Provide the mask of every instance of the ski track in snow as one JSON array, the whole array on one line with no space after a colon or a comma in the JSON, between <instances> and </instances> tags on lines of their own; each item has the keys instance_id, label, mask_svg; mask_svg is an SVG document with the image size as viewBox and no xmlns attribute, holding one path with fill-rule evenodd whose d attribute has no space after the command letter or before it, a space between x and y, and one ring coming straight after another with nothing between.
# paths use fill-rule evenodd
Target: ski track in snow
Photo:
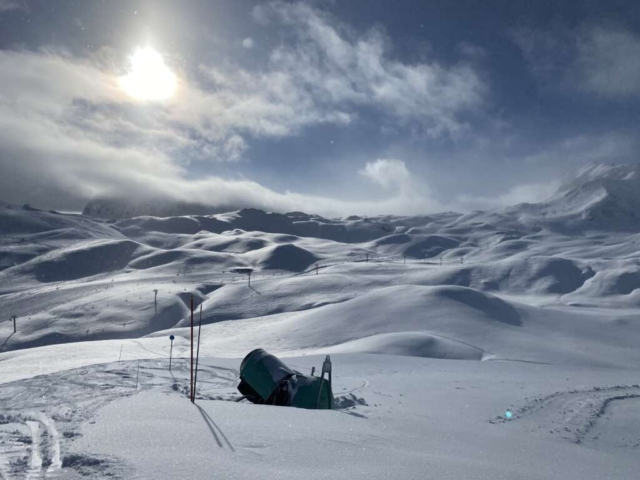
<instances>
[{"instance_id":1,"label":"ski track in snow","mask_svg":"<svg viewBox=\"0 0 640 480\"><path fill-rule=\"evenodd\" d=\"M56 428L55 423L53 420L45 415L41 414L39 417L41 422L47 429L49 434L50 464L47 470L47 473L51 473L62 468L60 441L60 435Z\"/></svg>"},{"instance_id":2,"label":"ski track in snow","mask_svg":"<svg viewBox=\"0 0 640 480\"><path fill-rule=\"evenodd\" d=\"M4 384L0 390L0 403L5 406L0 421L0 434L0 479L13 480L54 478L75 478L75 474L100 478L114 473L108 463L101 459L97 460L89 454L79 456L70 450L75 438L79 437L81 425L90 422L98 409L113 401L148 389L160 389L164 392L187 396L189 389L189 363L184 359L179 358L174 361L172 371L168 371L168 360L140 360L139 387L135 390L137 360L90 366ZM196 398L200 400L234 401L239 395L236 388L240 373L235 369L200 364L198 371L198 388ZM348 414L365 418L353 410L368 404L365 400L353 394L370 386L368 380L362 380L359 386L336 393L336 407ZM13 432L24 428L24 435L16 436ZM113 458L113 468L119 468L119 462ZM77 472L69 471L76 468Z\"/></svg>"},{"instance_id":3,"label":"ski track in snow","mask_svg":"<svg viewBox=\"0 0 640 480\"><path fill-rule=\"evenodd\" d=\"M1 386L0 391L0 477L4 480L122 476L129 479L123 462L71 449L84 424L92 422L98 408L151 388L173 395L188 396L190 371L186 355L189 295L203 307L202 356L238 357L259 345L276 354L304 355L332 348L338 353L414 356L445 361L486 360L482 365L461 364L476 372L503 372L514 416L494 418L486 428L512 428L572 449L570 442L600 449L640 449L640 386L619 372L636 371L639 364L640 248L637 219L640 170L637 166L591 167L547 202L509 207L496 211L414 217L379 217L330 220L294 213L287 216L250 209L219 216L127 219L106 225L103 221L1 205L0 223L0 311L7 313L0 327ZM334 376L340 383L335 405L341 413L374 420L380 412L367 407L384 404L384 413L393 419L389 391L382 393L378 374L357 372L347 377ZM200 364L196 399L230 401L237 397L238 370ZM601 380L601 369L575 383L558 382L535 389L509 374L524 369L536 378L564 368L606 368L616 376ZM167 371L168 334L176 334L172 372ZM428 393L447 405L457 399L438 387ZM129 360L95 366L114 350ZM64 371L53 370L68 352L71 366L91 365ZM100 350L73 341L111 341ZM37 350L30 348L69 342L68 349ZM10 312L18 316L17 333L6 319ZM254 271L250 286L239 268ZM608 382L615 386L568 389ZM493 408L478 415L482 420L495 414ZM474 377L464 378L473 389ZM525 400L519 389L527 389Z\"/></svg>"},{"instance_id":4,"label":"ski track in snow","mask_svg":"<svg viewBox=\"0 0 640 480\"><path fill-rule=\"evenodd\" d=\"M622 385L609 387L596 387L589 389L580 389L556 392L552 394L532 399L522 407L512 410L513 417L509 420L502 416L489 422L501 424L520 421L530 425L533 430L541 430L578 444L598 438L597 430L607 421L606 414L608 408L613 402L631 400L636 402L640 401L640 385ZM640 446L640 432L637 432L637 437L629 442L634 446Z\"/></svg>"},{"instance_id":5,"label":"ski track in snow","mask_svg":"<svg viewBox=\"0 0 640 480\"><path fill-rule=\"evenodd\" d=\"M80 435L79 431L82 424L91 420L96 410L114 400L128 396L144 390L155 388L186 395L188 391L189 365L182 359L177 359L170 373L167 367L167 360L140 360L139 390L134 389L137 361L133 361L91 366L4 384L0 390L0 402L4 407L0 420L0 435L0 478L7 480L54 478L70 478L69 468L63 469L65 454L73 440ZM212 367L200 364L198 374L198 399L232 400L239 395L235 388L239 374L235 369ZM74 455L68 463L74 463L84 470L79 475L86 475L88 470L82 459ZM24 436L13 433L24 428ZM108 473L101 469L97 478Z\"/></svg>"},{"instance_id":6,"label":"ski track in snow","mask_svg":"<svg viewBox=\"0 0 640 480\"><path fill-rule=\"evenodd\" d=\"M30 463L27 472L27 480L42 478L42 457L40 453L40 444L41 440L40 427L40 423L33 421L27 421L26 423L31 431L31 441L32 443Z\"/></svg>"}]
</instances>

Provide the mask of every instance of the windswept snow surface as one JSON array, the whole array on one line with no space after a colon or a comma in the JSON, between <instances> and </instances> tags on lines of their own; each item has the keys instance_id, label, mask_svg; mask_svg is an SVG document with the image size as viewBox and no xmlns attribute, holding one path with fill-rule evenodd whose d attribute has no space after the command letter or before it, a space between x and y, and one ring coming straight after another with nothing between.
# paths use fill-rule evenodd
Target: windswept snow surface
<instances>
[{"instance_id":1,"label":"windswept snow surface","mask_svg":"<svg viewBox=\"0 0 640 480\"><path fill-rule=\"evenodd\" d=\"M493 211L424 216L330 219L300 213L272 214L252 209L210 216L146 217L110 221L0 204L0 478L242 479L246 478L637 479L640 465L640 227L634 219L640 200L637 167L590 166L546 202ZM309 411L236 403L240 359L256 347L263 347L303 373L320 367L326 353L333 359L336 411ZM201 356L196 406L189 401L190 305L193 298L196 324L202 317ZM169 367L170 335L174 335L172 371ZM13 332L12 314L17 317L17 332Z\"/></svg>"}]
</instances>

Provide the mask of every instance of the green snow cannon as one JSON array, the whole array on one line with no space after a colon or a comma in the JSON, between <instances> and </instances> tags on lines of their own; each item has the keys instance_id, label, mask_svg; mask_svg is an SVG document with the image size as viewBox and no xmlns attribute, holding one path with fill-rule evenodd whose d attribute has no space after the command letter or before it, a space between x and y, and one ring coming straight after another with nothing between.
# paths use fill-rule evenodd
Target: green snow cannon
<instances>
[{"instance_id":1,"label":"green snow cannon","mask_svg":"<svg viewBox=\"0 0 640 480\"><path fill-rule=\"evenodd\" d=\"M333 409L333 401L330 357L328 355L323 364L322 374L320 377L314 376L315 367L309 377L288 367L281 360L262 349L256 349L248 354L242 361L240 369L240 376L241 380L238 389L242 395L241 399L247 399L256 404L263 404L296 407L310 409ZM328 379L323 378L328 374Z\"/></svg>"}]
</instances>

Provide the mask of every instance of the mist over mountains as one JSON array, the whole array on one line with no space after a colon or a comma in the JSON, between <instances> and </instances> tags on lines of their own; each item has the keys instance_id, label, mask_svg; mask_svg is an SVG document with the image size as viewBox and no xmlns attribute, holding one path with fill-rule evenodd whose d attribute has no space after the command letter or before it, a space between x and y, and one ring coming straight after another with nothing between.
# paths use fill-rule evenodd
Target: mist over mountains
<instances>
[{"instance_id":1,"label":"mist over mountains","mask_svg":"<svg viewBox=\"0 0 640 480\"><path fill-rule=\"evenodd\" d=\"M457 217L464 219L485 214L478 212L463 214L450 213L419 216L403 216L391 215L368 217L353 215L339 219L328 219L321 216L299 212L268 213L255 208L241 208L237 206L213 206L197 203L187 203L158 198L146 201L109 198L91 200L83 210L83 215L102 219L121 220L137 217L159 217L192 216L190 226L184 221L181 233L193 233L199 229L220 233L229 227L229 215L220 222L214 216L219 214L236 211L233 222L235 228L286 233L345 241L362 241L397 231L404 231L408 228L423 227L435 218L446 218L451 221ZM597 228L634 231L639 228L638 223L640 208L640 165L620 165L590 164L578 171L575 176L563 183L556 193L545 201L533 204L519 204L495 210L495 214L511 217L524 225L530 225L544 221L548 228L569 229ZM345 230L370 232L348 240ZM150 219L139 222L163 224L168 223Z\"/></svg>"}]
</instances>

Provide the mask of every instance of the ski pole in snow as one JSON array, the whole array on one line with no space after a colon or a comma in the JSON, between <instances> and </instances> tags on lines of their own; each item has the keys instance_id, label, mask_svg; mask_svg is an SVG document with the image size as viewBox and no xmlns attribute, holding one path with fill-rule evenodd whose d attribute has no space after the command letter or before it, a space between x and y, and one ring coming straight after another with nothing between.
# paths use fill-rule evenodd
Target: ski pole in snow
<instances>
[{"instance_id":1,"label":"ski pole in snow","mask_svg":"<svg viewBox=\"0 0 640 480\"><path fill-rule=\"evenodd\" d=\"M200 336L201 331L202 311L202 303L200 306L200 316L199 320L198 337L197 349L196 358L195 374L194 381L194 388L193 399L195 402L195 398L197 386L197 377L199 361Z\"/></svg>"},{"instance_id":2,"label":"ski pole in snow","mask_svg":"<svg viewBox=\"0 0 640 480\"><path fill-rule=\"evenodd\" d=\"M138 360L137 367L136 385L136 390L138 389L138 385L139 373L140 360Z\"/></svg>"},{"instance_id":3,"label":"ski pole in snow","mask_svg":"<svg viewBox=\"0 0 640 480\"><path fill-rule=\"evenodd\" d=\"M16 323L16 317L17 319L16 315L12 315L11 318L13 322L14 332L15 334L17 330Z\"/></svg>"},{"instance_id":4,"label":"ski pole in snow","mask_svg":"<svg viewBox=\"0 0 640 480\"><path fill-rule=\"evenodd\" d=\"M172 349L173 345L174 335L170 335L170 340L171 344L170 345L170 356L169 369L171 372L172 358Z\"/></svg>"},{"instance_id":5,"label":"ski pole in snow","mask_svg":"<svg viewBox=\"0 0 640 480\"><path fill-rule=\"evenodd\" d=\"M193 404L194 400L194 394L193 396L194 388L193 384L194 376L193 363L194 363L193 340L193 333L194 329L193 318L193 296L191 296L190 306L191 314L191 357L190 380L190 399Z\"/></svg>"}]
</instances>

